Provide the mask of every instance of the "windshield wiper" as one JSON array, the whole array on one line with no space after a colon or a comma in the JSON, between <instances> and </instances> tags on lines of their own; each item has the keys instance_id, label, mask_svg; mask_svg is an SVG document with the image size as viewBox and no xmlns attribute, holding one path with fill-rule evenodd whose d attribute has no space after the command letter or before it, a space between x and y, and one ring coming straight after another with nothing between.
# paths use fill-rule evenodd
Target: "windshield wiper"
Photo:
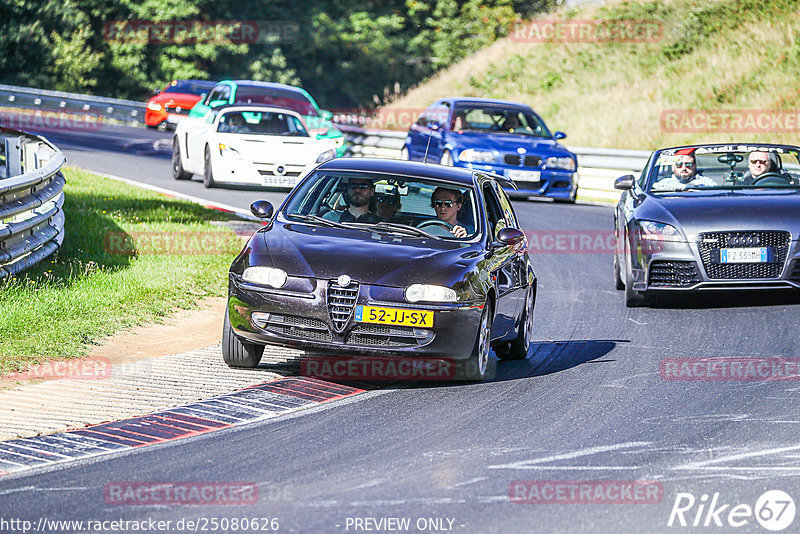
<instances>
[{"instance_id":1,"label":"windshield wiper","mask_svg":"<svg viewBox=\"0 0 800 534\"><path fill-rule=\"evenodd\" d=\"M326 226L332 227L347 228L347 226L341 223L323 218L319 216L310 214L287 214L287 217L292 218L298 219L309 222L314 222Z\"/></svg>"},{"instance_id":2,"label":"windshield wiper","mask_svg":"<svg viewBox=\"0 0 800 534\"><path fill-rule=\"evenodd\" d=\"M436 239L441 239L440 237L429 233L416 227L399 223L386 222L384 221L375 224L374 226L383 229L395 231L412 235L416 235Z\"/></svg>"}]
</instances>

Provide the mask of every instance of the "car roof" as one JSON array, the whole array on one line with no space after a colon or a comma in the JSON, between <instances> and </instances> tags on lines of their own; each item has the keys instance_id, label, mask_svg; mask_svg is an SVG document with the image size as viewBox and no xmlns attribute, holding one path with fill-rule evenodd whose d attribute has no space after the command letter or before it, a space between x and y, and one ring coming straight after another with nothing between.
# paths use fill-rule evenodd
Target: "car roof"
<instances>
[{"instance_id":1,"label":"car roof","mask_svg":"<svg viewBox=\"0 0 800 534\"><path fill-rule=\"evenodd\" d=\"M248 80L224 80L229 84L234 84L239 87L258 87L268 89L280 89L299 93L305 96L310 96L304 89L294 86L271 82Z\"/></svg>"},{"instance_id":2,"label":"car roof","mask_svg":"<svg viewBox=\"0 0 800 534\"><path fill-rule=\"evenodd\" d=\"M529 109L533 109L528 105L523 103L512 101L489 98L465 97L448 97L440 100L450 101L454 104L464 103L473 104L480 104L502 106L515 107Z\"/></svg>"},{"instance_id":3,"label":"car roof","mask_svg":"<svg viewBox=\"0 0 800 534\"><path fill-rule=\"evenodd\" d=\"M214 109L220 112L225 112L233 110L250 110L269 111L289 114L298 117L303 118L300 114L291 109L278 106L262 104L228 104L226 105L220 106Z\"/></svg>"},{"instance_id":4,"label":"car roof","mask_svg":"<svg viewBox=\"0 0 800 534\"><path fill-rule=\"evenodd\" d=\"M374 172L431 178L456 183L463 186L470 186L474 185L473 171L468 169L435 164L385 158L336 158L321 165L318 170L364 171L369 172ZM503 184L508 181L500 177L486 173L482 173Z\"/></svg>"}]
</instances>

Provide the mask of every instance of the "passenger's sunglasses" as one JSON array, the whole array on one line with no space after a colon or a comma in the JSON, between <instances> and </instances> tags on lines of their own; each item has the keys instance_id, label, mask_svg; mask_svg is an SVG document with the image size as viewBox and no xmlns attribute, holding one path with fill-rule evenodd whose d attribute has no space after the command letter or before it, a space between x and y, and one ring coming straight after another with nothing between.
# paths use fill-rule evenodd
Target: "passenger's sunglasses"
<instances>
[{"instance_id":1,"label":"passenger's sunglasses","mask_svg":"<svg viewBox=\"0 0 800 534\"><path fill-rule=\"evenodd\" d=\"M432 201L432 207L437 208L435 207L440 207L444 206L449 208L454 206L455 205L455 201L449 200L436 200Z\"/></svg>"},{"instance_id":2,"label":"passenger's sunglasses","mask_svg":"<svg viewBox=\"0 0 800 534\"><path fill-rule=\"evenodd\" d=\"M377 201L380 203L386 203L384 204L394 205L397 203L397 199L393 197L380 196L382 197L377 197Z\"/></svg>"},{"instance_id":3,"label":"passenger's sunglasses","mask_svg":"<svg viewBox=\"0 0 800 534\"><path fill-rule=\"evenodd\" d=\"M348 184L348 188L365 190L371 187L371 184L357 183L359 184Z\"/></svg>"},{"instance_id":4,"label":"passenger's sunglasses","mask_svg":"<svg viewBox=\"0 0 800 534\"><path fill-rule=\"evenodd\" d=\"M766 160L761 160L757 159L755 160L749 160L749 163L754 165L756 164L767 165L768 161Z\"/></svg>"},{"instance_id":5,"label":"passenger's sunglasses","mask_svg":"<svg viewBox=\"0 0 800 534\"><path fill-rule=\"evenodd\" d=\"M676 168L689 167L691 167L695 165L695 163L693 162L676 162L675 165Z\"/></svg>"}]
</instances>

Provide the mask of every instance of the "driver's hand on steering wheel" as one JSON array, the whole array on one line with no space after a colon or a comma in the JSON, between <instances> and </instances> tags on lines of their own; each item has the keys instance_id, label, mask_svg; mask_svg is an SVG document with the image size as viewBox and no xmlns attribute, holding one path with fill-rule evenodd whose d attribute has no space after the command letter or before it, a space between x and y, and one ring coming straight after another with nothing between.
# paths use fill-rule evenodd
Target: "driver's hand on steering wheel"
<instances>
[{"instance_id":1,"label":"driver's hand on steering wheel","mask_svg":"<svg viewBox=\"0 0 800 534\"><path fill-rule=\"evenodd\" d=\"M463 238L467 237L467 233L466 229L459 225L455 225L451 230L451 233L457 238Z\"/></svg>"}]
</instances>

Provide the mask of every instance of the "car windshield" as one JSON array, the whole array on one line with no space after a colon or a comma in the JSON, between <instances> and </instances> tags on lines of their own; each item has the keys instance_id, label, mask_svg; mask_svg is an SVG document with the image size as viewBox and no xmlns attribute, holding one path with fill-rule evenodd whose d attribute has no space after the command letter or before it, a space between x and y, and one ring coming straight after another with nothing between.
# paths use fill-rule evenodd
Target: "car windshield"
<instances>
[{"instance_id":1,"label":"car windshield","mask_svg":"<svg viewBox=\"0 0 800 534\"><path fill-rule=\"evenodd\" d=\"M461 105L455 108L451 125L452 131L477 131L491 133L500 133L550 138L551 134L541 119L531 112L522 109L475 105L465 106Z\"/></svg>"},{"instance_id":2,"label":"car windshield","mask_svg":"<svg viewBox=\"0 0 800 534\"><path fill-rule=\"evenodd\" d=\"M654 165L649 174L649 191L653 193L673 193L683 191L746 189L761 190L796 189L800 188L800 148L774 145L707 145L663 150L656 154Z\"/></svg>"},{"instance_id":3,"label":"car windshield","mask_svg":"<svg viewBox=\"0 0 800 534\"><path fill-rule=\"evenodd\" d=\"M210 89L214 87L214 82L210 82L179 80L180 81L175 81L165 88L163 92L168 93L176 93L197 95L201 95L210 91Z\"/></svg>"},{"instance_id":4,"label":"car windshield","mask_svg":"<svg viewBox=\"0 0 800 534\"><path fill-rule=\"evenodd\" d=\"M317 117L319 115L314 105L301 93L278 88L264 87L240 86L236 90L235 103L262 104L290 109L302 115Z\"/></svg>"},{"instance_id":5,"label":"car windshield","mask_svg":"<svg viewBox=\"0 0 800 534\"><path fill-rule=\"evenodd\" d=\"M221 116L218 123L217 131L221 133L233 133L259 135L286 136L296 136L307 137L308 133L302 123L297 117L284 113L249 111L230 111Z\"/></svg>"},{"instance_id":6,"label":"car windshield","mask_svg":"<svg viewBox=\"0 0 800 534\"><path fill-rule=\"evenodd\" d=\"M338 226L343 225L412 236L456 239L452 230L455 226L460 226L466 230L466 240L478 236L479 228L474 191L471 187L416 177L403 177L352 171L317 171L294 192L282 213L287 220L302 220L311 224Z\"/></svg>"}]
</instances>

